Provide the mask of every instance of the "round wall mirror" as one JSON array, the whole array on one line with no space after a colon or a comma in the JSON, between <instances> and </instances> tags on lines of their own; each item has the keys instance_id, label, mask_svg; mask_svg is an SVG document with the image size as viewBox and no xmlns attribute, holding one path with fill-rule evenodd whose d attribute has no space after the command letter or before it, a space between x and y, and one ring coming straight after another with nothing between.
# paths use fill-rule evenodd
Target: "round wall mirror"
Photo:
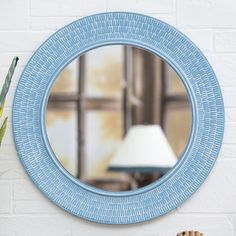
<instances>
[{"instance_id":1,"label":"round wall mirror","mask_svg":"<svg viewBox=\"0 0 236 236\"><path fill-rule=\"evenodd\" d=\"M55 155L61 164L71 175L88 184L101 189L112 191L128 191L143 187L161 178L173 167L180 158L187 144L191 129L192 118L191 107L187 92L177 73L164 61L159 57L143 49L130 46L118 45L112 45L94 49L75 59L61 72L52 87L47 106L46 115L46 128L49 142Z\"/></svg>"}]
</instances>

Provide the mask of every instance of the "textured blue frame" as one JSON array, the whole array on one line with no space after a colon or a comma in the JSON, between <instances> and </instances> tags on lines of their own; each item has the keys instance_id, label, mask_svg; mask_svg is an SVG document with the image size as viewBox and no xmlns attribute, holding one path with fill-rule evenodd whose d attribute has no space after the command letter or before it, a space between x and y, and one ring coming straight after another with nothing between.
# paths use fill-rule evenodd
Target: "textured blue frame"
<instances>
[{"instance_id":1,"label":"textured blue frame","mask_svg":"<svg viewBox=\"0 0 236 236\"><path fill-rule=\"evenodd\" d=\"M68 25L58 31L42 44L29 61L22 74L16 90L13 109L13 130L16 147L21 161L24 167L33 181L43 193L46 196L58 206L75 215L94 222L112 224L127 224L145 221L163 215L179 206L197 190L206 178L213 166L221 146L224 128L224 107L220 88L214 72L206 59L201 52L187 37L171 26L161 21L144 15L131 13L114 12L94 15L83 18ZM69 174L60 164L52 151L47 138L44 119L47 100L52 84L62 69L74 59L90 49L110 44L127 44L143 48L161 57L173 67L181 78L188 92L192 109L192 129L188 144L180 160L164 177L150 185L134 191L116 193L97 189L81 182Z\"/></svg>"}]
</instances>

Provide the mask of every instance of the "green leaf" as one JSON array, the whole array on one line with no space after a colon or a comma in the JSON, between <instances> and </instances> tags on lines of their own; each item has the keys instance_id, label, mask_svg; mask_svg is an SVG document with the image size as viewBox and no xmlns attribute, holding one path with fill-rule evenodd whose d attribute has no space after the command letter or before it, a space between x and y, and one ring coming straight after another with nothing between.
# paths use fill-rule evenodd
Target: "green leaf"
<instances>
[{"instance_id":1,"label":"green leaf","mask_svg":"<svg viewBox=\"0 0 236 236\"><path fill-rule=\"evenodd\" d=\"M4 101L2 106L0 110L0 118L1 118L3 113L5 102L6 101Z\"/></svg>"},{"instance_id":2,"label":"green leaf","mask_svg":"<svg viewBox=\"0 0 236 236\"><path fill-rule=\"evenodd\" d=\"M13 75L19 59L18 57L14 57L13 59L10 67L6 77L5 80L5 81L0 94L0 110L2 109L5 99L6 96L8 92L10 86L11 80Z\"/></svg>"},{"instance_id":3,"label":"green leaf","mask_svg":"<svg viewBox=\"0 0 236 236\"><path fill-rule=\"evenodd\" d=\"M0 129L0 146L1 146L3 138L5 134L6 130L8 117L7 116L4 120L4 121Z\"/></svg>"}]
</instances>

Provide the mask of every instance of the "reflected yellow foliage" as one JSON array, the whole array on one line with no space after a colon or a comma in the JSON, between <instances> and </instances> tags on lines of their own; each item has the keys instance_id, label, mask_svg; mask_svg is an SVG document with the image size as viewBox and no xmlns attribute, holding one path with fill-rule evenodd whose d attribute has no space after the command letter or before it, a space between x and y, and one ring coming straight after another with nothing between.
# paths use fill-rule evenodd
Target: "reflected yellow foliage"
<instances>
[{"instance_id":1,"label":"reflected yellow foliage","mask_svg":"<svg viewBox=\"0 0 236 236\"><path fill-rule=\"evenodd\" d=\"M178 74L171 68L170 70L169 68L169 74L171 75L169 75L171 79L168 80L169 83L167 87L168 87L168 92L172 94L186 94L186 90L184 85Z\"/></svg>"},{"instance_id":2,"label":"reflected yellow foliage","mask_svg":"<svg viewBox=\"0 0 236 236\"><path fill-rule=\"evenodd\" d=\"M53 94L62 93L68 93L73 91L75 87L75 83L72 78L72 69L66 67L59 75L57 79L53 85L51 93Z\"/></svg>"},{"instance_id":3,"label":"reflected yellow foliage","mask_svg":"<svg viewBox=\"0 0 236 236\"><path fill-rule=\"evenodd\" d=\"M65 120L69 120L73 115L73 111L63 110L57 110L49 109L51 110L47 110L46 117L46 125L49 126L53 124L53 122L54 122L59 119Z\"/></svg>"},{"instance_id":4,"label":"reflected yellow foliage","mask_svg":"<svg viewBox=\"0 0 236 236\"><path fill-rule=\"evenodd\" d=\"M188 140L191 130L191 125L192 121L191 116L192 116L190 108L189 108L185 110L170 110L168 114L167 115L167 122L166 120L167 126L166 124L167 137L170 144L177 157L179 158L184 150L188 142Z\"/></svg>"},{"instance_id":5,"label":"reflected yellow foliage","mask_svg":"<svg viewBox=\"0 0 236 236\"><path fill-rule=\"evenodd\" d=\"M59 156L58 158L62 166L68 171L69 171L69 162L70 158L68 157L61 157Z\"/></svg>"},{"instance_id":6,"label":"reflected yellow foliage","mask_svg":"<svg viewBox=\"0 0 236 236\"><path fill-rule=\"evenodd\" d=\"M101 136L103 142L111 141L116 142L121 140L122 138L122 113L120 112L100 112L102 113L98 113L97 115L100 121L102 134L102 138Z\"/></svg>"}]
</instances>

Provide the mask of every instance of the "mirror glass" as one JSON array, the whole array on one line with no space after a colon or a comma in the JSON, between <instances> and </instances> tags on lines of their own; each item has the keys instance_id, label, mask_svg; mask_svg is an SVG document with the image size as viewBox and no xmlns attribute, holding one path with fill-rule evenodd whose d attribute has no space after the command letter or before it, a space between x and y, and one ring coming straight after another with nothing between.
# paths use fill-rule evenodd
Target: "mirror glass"
<instances>
[{"instance_id":1,"label":"mirror glass","mask_svg":"<svg viewBox=\"0 0 236 236\"><path fill-rule=\"evenodd\" d=\"M143 49L130 46L118 45L112 45L94 49L75 59L61 72L52 87L48 101L45 120L48 139L53 151L61 164L71 175L86 183L95 187L111 191L128 191L143 187L162 177L176 164L187 144L191 129L192 116L190 103L186 89L178 75L170 66L159 57Z\"/></svg>"}]
</instances>

